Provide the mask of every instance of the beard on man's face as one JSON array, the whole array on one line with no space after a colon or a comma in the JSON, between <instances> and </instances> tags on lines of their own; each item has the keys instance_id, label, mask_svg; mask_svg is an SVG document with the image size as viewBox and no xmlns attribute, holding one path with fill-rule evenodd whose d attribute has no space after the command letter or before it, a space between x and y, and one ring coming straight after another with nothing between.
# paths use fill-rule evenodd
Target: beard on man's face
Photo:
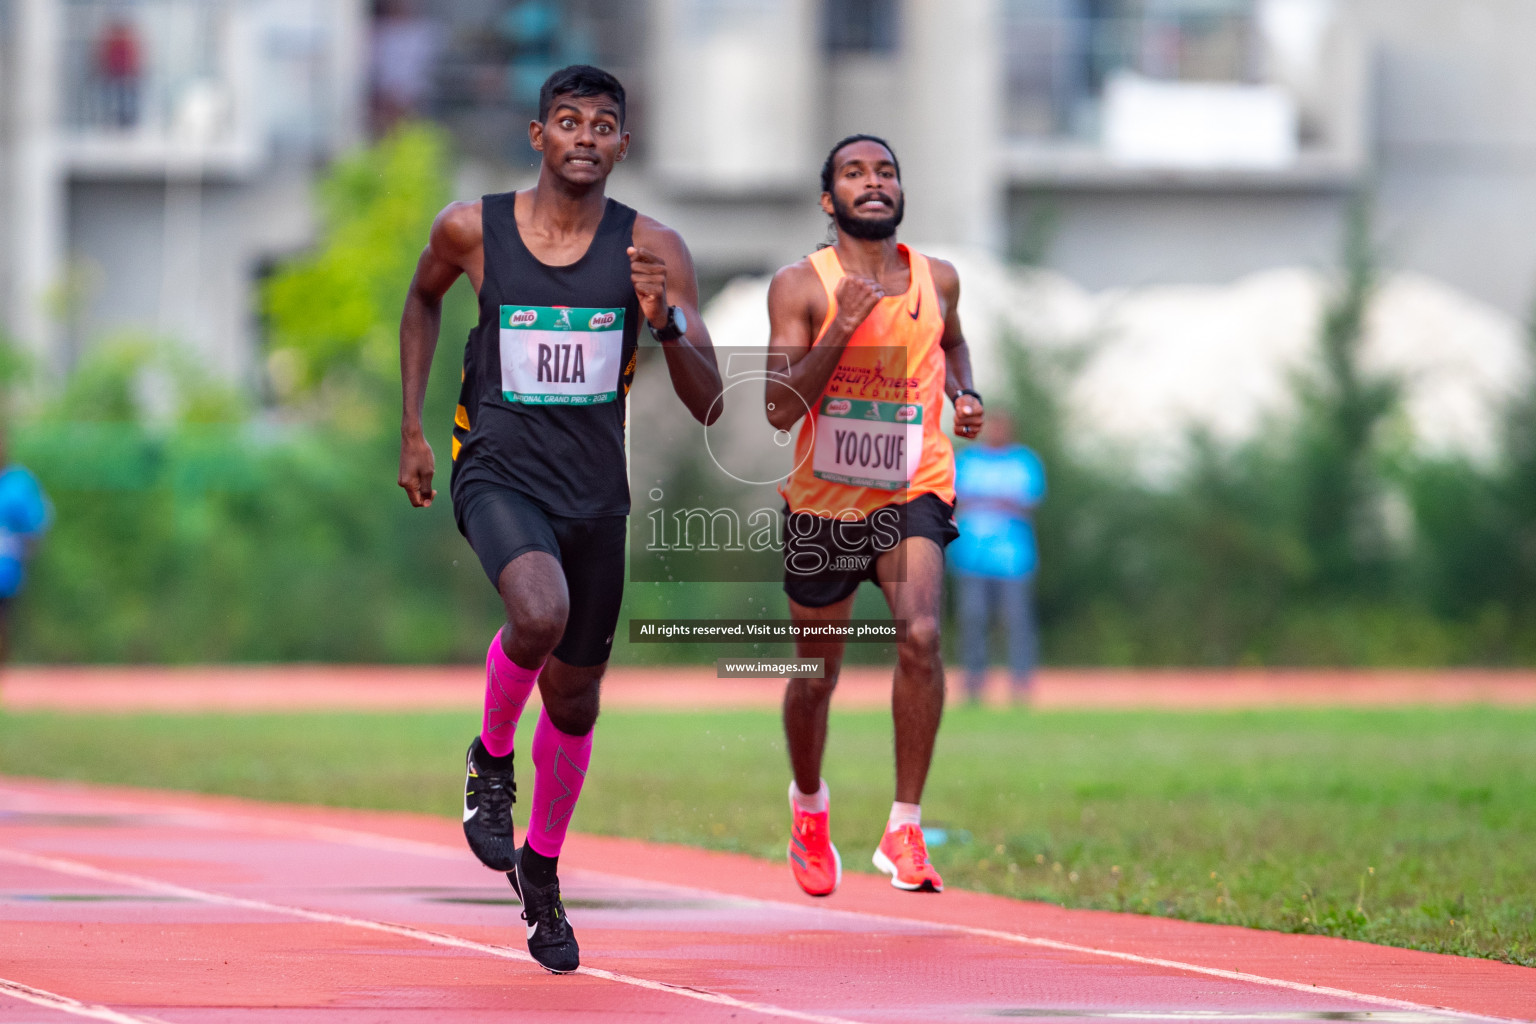
<instances>
[{"instance_id":1,"label":"beard on man's face","mask_svg":"<svg viewBox=\"0 0 1536 1024\"><path fill-rule=\"evenodd\" d=\"M832 202L835 222L840 230L852 237L863 240L882 240L892 237L904 217L904 195L897 197L894 211L884 218L872 219L857 217L853 214L852 210L833 193Z\"/></svg>"}]
</instances>

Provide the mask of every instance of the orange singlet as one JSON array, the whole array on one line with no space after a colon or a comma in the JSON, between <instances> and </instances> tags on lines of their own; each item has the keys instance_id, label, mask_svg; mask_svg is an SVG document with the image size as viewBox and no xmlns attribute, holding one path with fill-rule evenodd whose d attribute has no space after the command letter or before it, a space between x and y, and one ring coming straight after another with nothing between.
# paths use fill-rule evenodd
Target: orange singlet
<instances>
[{"instance_id":1,"label":"orange singlet","mask_svg":"<svg viewBox=\"0 0 1536 1024\"><path fill-rule=\"evenodd\" d=\"M939 426L947 367L940 344L945 326L927 258L899 244L910 268L910 286L904 295L883 297L851 337L826 387L805 417L797 436L794 470L780 489L792 512L809 512L820 516L863 519L880 506L907 502L928 492L954 505L954 450ZM833 247L826 247L808 257L827 295L828 310L815 342L820 342L838 312L834 289L845 274Z\"/></svg>"}]
</instances>

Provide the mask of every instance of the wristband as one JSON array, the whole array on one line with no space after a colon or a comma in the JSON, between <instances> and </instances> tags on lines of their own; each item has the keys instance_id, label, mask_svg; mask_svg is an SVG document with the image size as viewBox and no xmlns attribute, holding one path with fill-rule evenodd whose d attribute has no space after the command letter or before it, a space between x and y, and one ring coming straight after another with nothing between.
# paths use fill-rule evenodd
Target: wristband
<instances>
[{"instance_id":1,"label":"wristband","mask_svg":"<svg viewBox=\"0 0 1536 1024\"><path fill-rule=\"evenodd\" d=\"M952 398L952 402L957 402L959 397L964 395L968 395L976 399L976 401L984 406L984 399L976 390L968 388L962 388L957 391Z\"/></svg>"}]
</instances>

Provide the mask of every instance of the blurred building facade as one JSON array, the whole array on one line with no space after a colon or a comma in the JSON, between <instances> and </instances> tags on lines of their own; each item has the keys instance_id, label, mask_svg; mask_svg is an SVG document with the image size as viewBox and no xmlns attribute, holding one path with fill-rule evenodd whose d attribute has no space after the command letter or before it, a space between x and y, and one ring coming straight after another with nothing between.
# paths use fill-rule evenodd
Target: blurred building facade
<instances>
[{"instance_id":1,"label":"blurred building facade","mask_svg":"<svg viewBox=\"0 0 1536 1024\"><path fill-rule=\"evenodd\" d=\"M811 201L817 163L831 141L852 130L885 134L901 155L910 199L906 235L917 241L979 245L1014 258L1041 261L1092 288L1171 282L1222 282L1275 265L1333 266L1349 194L1361 186L1373 190L1387 261L1434 275L1510 312L1525 313L1536 281L1535 75L1522 42L1536 29L1536 4L1518 0L836 0L738 4L760 21L716 28L698 13L732 5L653 0L651 22L661 55L645 77L652 148L714 154L715 163L682 171L654 163L645 184L659 206L710 259L774 265L803 251L825 227ZM719 154L735 145L729 133L762 132L755 146L781 156L775 181L753 184ZM780 78L769 69L808 67L811 87L789 110L766 105ZM771 39L754 65L730 55L743 39ZM703 111L739 110L745 117L695 119ZM735 75L705 76L712 60L736 69Z\"/></svg>"},{"instance_id":2,"label":"blurred building facade","mask_svg":"<svg viewBox=\"0 0 1536 1024\"><path fill-rule=\"evenodd\" d=\"M631 90L632 157L614 178L612 192L681 230L707 282L768 270L803 255L827 234L816 200L819 165L830 142L856 130L886 135L900 155L909 201L904 237L921 244L966 245L1053 267L1091 288L1225 280L1277 265L1332 266L1350 194L1372 188L1389 263L1433 275L1507 311L1524 314L1536 275L1536 69L1524 52L1536 29L1532 0L394 0L87 0L0 0L0 264L7 329L66 363L83 338L129 322L185 337L231 375L256 364L252 280L263 260L302 245L309 230L304 195L316 167L338 149L405 116L430 116L451 127L467 163L464 192L526 182L534 166L525 135L543 77L562 64L588 60L611 68Z\"/></svg>"},{"instance_id":3,"label":"blurred building facade","mask_svg":"<svg viewBox=\"0 0 1536 1024\"><path fill-rule=\"evenodd\" d=\"M462 149L493 164L532 167L524 129L543 74L572 60L595 60L616 71L630 90L634 156L614 178L613 193L679 227L708 279L761 272L800 256L825 236L826 224L815 203L818 166L832 140L858 130L888 136L901 158L910 201L904 235L923 244L976 245L1010 258L1044 262L1093 289L1169 282L1216 283L1279 265L1333 266L1349 196L1362 187L1372 191L1387 262L1433 275L1511 313L1524 314L1536 283L1536 117L1536 76L1523 43L1536 31L1536 5L1527 0L572 0L421 0L446 28L433 112L456 126Z\"/></svg>"},{"instance_id":4,"label":"blurred building facade","mask_svg":"<svg viewBox=\"0 0 1536 1024\"><path fill-rule=\"evenodd\" d=\"M4 327L57 372L66 369L89 338L131 329L179 339L224 377L250 379L258 336L253 286L261 264L304 245L311 235L309 191L317 165L363 136L366 12L360 0L2 0L0 11L0 188L7 212L0 219L0 285L3 289Z\"/></svg>"}]
</instances>

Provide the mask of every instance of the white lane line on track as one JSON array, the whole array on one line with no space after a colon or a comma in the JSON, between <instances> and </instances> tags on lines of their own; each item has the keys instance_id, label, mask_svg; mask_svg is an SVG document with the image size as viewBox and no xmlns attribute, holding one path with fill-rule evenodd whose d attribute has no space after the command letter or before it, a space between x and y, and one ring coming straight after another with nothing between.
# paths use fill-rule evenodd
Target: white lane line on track
<instances>
[{"instance_id":1,"label":"white lane line on track","mask_svg":"<svg viewBox=\"0 0 1536 1024\"><path fill-rule=\"evenodd\" d=\"M194 889L141 876L102 869L89 864L0 848L0 860L90 879L134 887L203 902L391 934L441 946L477 952L511 960L535 963L530 955L522 950L473 941L449 934L383 922ZM621 984L771 1016L819 1024L859 1024L863 1022L744 1000L722 993L641 978L597 968L580 967L578 973ZM141 1024L149 1019L123 1015L106 1018L124 1024Z\"/></svg>"},{"instance_id":2,"label":"white lane line on track","mask_svg":"<svg viewBox=\"0 0 1536 1024\"><path fill-rule=\"evenodd\" d=\"M1439 1019L1497 1022L1501 1024L1527 1024L1517 1019L1487 1016L1333 987L1297 982L1244 972L1203 966L1183 962L1023 935L1006 931L959 925L936 923L934 927L1021 945L1110 958L1126 962L1158 967L1315 995L1325 995L1399 1010L1432 1015ZM903 918L849 911L831 911L910 924L919 922Z\"/></svg>"},{"instance_id":3,"label":"white lane line on track","mask_svg":"<svg viewBox=\"0 0 1536 1024\"><path fill-rule=\"evenodd\" d=\"M1250 1021L1275 1022L1284 1017L1294 1021L1368 1021L1372 1024L1438 1024L1446 1019L1444 1014L1400 1013L1384 1013L1369 1011L1344 1012L1322 1011L1231 1012L1221 1011L1116 1011L1112 1012L1094 1012L1091 1018L1104 1020L1201 1021ZM1018 1016L1028 1015L1025 1011Z\"/></svg>"},{"instance_id":4,"label":"white lane line on track","mask_svg":"<svg viewBox=\"0 0 1536 1024\"><path fill-rule=\"evenodd\" d=\"M1194 964L1167 959L1025 935L1015 932L862 911L805 906L791 902L750 897L735 897L744 901L766 907L798 909L868 921L947 931L1016 944L1106 958L1315 995L1324 995L1414 1013L1431 1015L1438 1020L1480 1021L1495 1024L1531 1024L1528 1019L1496 1017L1349 990ZM604 872L583 871L584 875L620 882L633 881L622 876ZM668 886L686 891L728 895L682 886Z\"/></svg>"},{"instance_id":5,"label":"white lane line on track","mask_svg":"<svg viewBox=\"0 0 1536 1024\"><path fill-rule=\"evenodd\" d=\"M72 998L6 979L0 978L0 995L9 996L18 1000L77 1016L119 1024L168 1024L158 1018L129 1014L97 1004L86 1004Z\"/></svg>"},{"instance_id":6,"label":"white lane line on track","mask_svg":"<svg viewBox=\"0 0 1536 1024\"><path fill-rule=\"evenodd\" d=\"M1033 947L1106 958L1315 995L1324 995L1400 1010L1455 1017L1460 1020L1528 1024L1524 1019L1495 1017L1404 1000L1172 960L1030 936L1015 932L869 912L817 907L808 908L799 903L723 894L693 887L646 882L666 888L728 896L761 906L814 912L940 930ZM407 840L359 830L266 818L234 812L191 810L168 804L160 805L165 812L191 820L204 819L256 827L267 834L305 836L324 841L390 852L409 853L441 859L445 856L463 859L458 849L418 840ZM607 872L583 871L585 875L631 884L639 880ZM114 800L125 808L137 807L141 814L146 805Z\"/></svg>"},{"instance_id":7,"label":"white lane line on track","mask_svg":"<svg viewBox=\"0 0 1536 1024\"><path fill-rule=\"evenodd\" d=\"M166 803L154 803L107 797L91 799L91 813L100 814L104 808L116 813L140 817L161 816L167 824L185 823L191 826L205 829L211 826L236 827L272 837L300 837L385 852L408 854L438 859L465 860L462 849L425 841L402 838L356 829L264 817L232 811L207 810ZM0 795L13 794L28 797L37 795L28 791L0 787ZM55 806L49 813L60 813Z\"/></svg>"}]
</instances>

